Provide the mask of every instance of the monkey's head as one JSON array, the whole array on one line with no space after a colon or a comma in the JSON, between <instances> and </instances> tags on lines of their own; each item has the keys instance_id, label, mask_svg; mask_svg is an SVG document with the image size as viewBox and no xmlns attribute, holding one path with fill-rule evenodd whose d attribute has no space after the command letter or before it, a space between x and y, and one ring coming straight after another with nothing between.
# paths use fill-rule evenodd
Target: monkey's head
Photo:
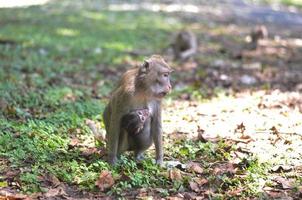
<instances>
[{"instance_id":1,"label":"monkey's head","mask_svg":"<svg viewBox=\"0 0 302 200\"><path fill-rule=\"evenodd\" d=\"M189 42L191 38L192 37L190 32L186 31L182 31L178 33L177 36L177 40L180 41L184 41Z\"/></svg>"},{"instance_id":2,"label":"monkey's head","mask_svg":"<svg viewBox=\"0 0 302 200\"><path fill-rule=\"evenodd\" d=\"M257 26L253 29L252 34L251 34L254 39L254 40L263 39L267 38L268 36L268 32L267 28L263 25L259 25L261 26Z\"/></svg>"},{"instance_id":3,"label":"monkey's head","mask_svg":"<svg viewBox=\"0 0 302 200\"><path fill-rule=\"evenodd\" d=\"M150 114L148 109L136 109L138 110L134 110L127 114L122 117L121 122L121 126L130 134L138 134L143 128L146 120L149 118Z\"/></svg>"},{"instance_id":4,"label":"monkey's head","mask_svg":"<svg viewBox=\"0 0 302 200\"><path fill-rule=\"evenodd\" d=\"M170 67L164 60L161 56L155 55L154 55L148 59L145 60L143 64L139 67L137 79L136 84L136 88L140 91L142 91L150 97L156 98L160 99L167 95L171 90L172 88L170 81L170 74L173 70Z\"/></svg>"}]
</instances>

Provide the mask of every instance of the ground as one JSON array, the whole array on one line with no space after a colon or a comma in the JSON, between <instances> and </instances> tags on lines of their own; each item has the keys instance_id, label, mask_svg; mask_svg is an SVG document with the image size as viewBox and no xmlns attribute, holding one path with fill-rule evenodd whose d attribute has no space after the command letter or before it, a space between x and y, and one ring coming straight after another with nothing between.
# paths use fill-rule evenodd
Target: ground
<instances>
[{"instance_id":1,"label":"ground","mask_svg":"<svg viewBox=\"0 0 302 200\"><path fill-rule=\"evenodd\" d=\"M297 7L289 7L282 5L253 4L238 0L224 1L187 1L181 6L179 1L138 1L127 3L97 1L43 1L43 5L15 8L0 8L0 187L0 199L6 196L10 199L93 199L124 197L128 199L140 198L193 199L302 199L302 163L301 158L302 140L302 71L301 67L302 55L302 15ZM172 76L173 91L163 102L163 121L165 152L165 167L161 168L153 164L154 148L148 150L147 159L141 163L134 162L130 153L123 156L118 166L112 168L104 160L106 156L102 118L101 114L120 75L128 68L141 62L152 54L161 54L175 70ZM184 62L174 61L167 49L175 32L184 28L190 30L198 37L198 51L194 57ZM257 49L249 49L248 40L251 30L258 24L266 25L269 33L268 38L261 40ZM299 1L293 1L297 6L301 5Z\"/></svg>"}]
</instances>

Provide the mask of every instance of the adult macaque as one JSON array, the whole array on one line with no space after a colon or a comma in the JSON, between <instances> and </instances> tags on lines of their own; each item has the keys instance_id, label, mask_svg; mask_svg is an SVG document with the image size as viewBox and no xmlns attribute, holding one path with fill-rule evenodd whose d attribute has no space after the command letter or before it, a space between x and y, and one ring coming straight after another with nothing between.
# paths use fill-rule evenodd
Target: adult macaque
<instances>
[{"instance_id":1,"label":"adult macaque","mask_svg":"<svg viewBox=\"0 0 302 200\"><path fill-rule=\"evenodd\" d=\"M197 41L196 37L193 33L189 31L183 30L184 31L180 31L176 36L172 45L173 50L174 54L174 58L177 59L181 60L185 60L194 55L197 51Z\"/></svg>"},{"instance_id":2,"label":"adult macaque","mask_svg":"<svg viewBox=\"0 0 302 200\"><path fill-rule=\"evenodd\" d=\"M171 69L161 56L154 55L148 59L146 59L142 65L128 70L122 77L120 82L114 91L110 100L104 111L103 116L106 132L108 155L108 162L114 165L117 161L118 156L125 151L134 151L137 160L142 160L144 151L148 149L154 141L156 152L156 163L162 166L163 158L162 136L161 113L161 99L169 93L171 89L170 78ZM140 130L139 134L129 134L122 126L122 118L133 111L148 108L148 116L144 123L142 130Z\"/></svg>"},{"instance_id":3,"label":"adult macaque","mask_svg":"<svg viewBox=\"0 0 302 200\"><path fill-rule=\"evenodd\" d=\"M251 39L250 46L251 49L257 49L258 45L260 39L266 39L268 36L268 32L266 27L262 25L261 26L257 26L251 31L250 35Z\"/></svg>"},{"instance_id":4,"label":"adult macaque","mask_svg":"<svg viewBox=\"0 0 302 200\"><path fill-rule=\"evenodd\" d=\"M121 128L125 130L130 136L133 135L139 134L143 128L147 119L148 119L149 115L149 110L147 109L140 109L132 111L131 112L124 115L121 120Z\"/></svg>"}]
</instances>

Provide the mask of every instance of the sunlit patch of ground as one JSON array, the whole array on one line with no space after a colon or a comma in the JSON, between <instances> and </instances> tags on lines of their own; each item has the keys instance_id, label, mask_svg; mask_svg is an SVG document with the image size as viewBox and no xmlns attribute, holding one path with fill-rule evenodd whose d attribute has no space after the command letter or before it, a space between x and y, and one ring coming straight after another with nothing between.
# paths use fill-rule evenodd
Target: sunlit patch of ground
<instances>
[{"instance_id":1,"label":"sunlit patch of ground","mask_svg":"<svg viewBox=\"0 0 302 200\"><path fill-rule=\"evenodd\" d=\"M196 137L201 133L206 138L213 138L218 137L227 138L233 140L245 151L253 153L263 162L269 161L274 164L300 166L302 162L301 158L302 154L302 145L301 141L302 137L302 106L301 108L302 95L296 92L281 92L277 90L269 92L262 91L241 93L233 97L226 97L214 99L209 102L201 103L185 101L174 101L166 105L166 108L163 115L164 123L164 131L168 134L186 134L188 139Z\"/></svg>"},{"instance_id":2,"label":"sunlit patch of ground","mask_svg":"<svg viewBox=\"0 0 302 200\"><path fill-rule=\"evenodd\" d=\"M41 5L45 4L50 1L48 0L0 0L0 8L5 8L20 7L24 7L36 5Z\"/></svg>"}]
</instances>

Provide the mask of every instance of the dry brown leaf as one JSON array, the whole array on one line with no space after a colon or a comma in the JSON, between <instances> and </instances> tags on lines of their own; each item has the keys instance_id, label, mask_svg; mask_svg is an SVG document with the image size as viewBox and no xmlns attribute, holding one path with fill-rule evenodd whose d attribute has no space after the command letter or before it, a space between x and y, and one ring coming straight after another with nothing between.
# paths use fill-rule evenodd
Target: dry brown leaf
<instances>
[{"instance_id":1,"label":"dry brown leaf","mask_svg":"<svg viewBox=\"0 0 302 200\"><path fill-rule=\"evenodd\" d=\"M51 174L47 174L41 177L41 181L45 181L49 182L51 186L55 188L56 187L58 187L61 183L59 179L55 176Z\"/></svg>"},{"instance_id":2,"label":"dry brown leaf","mask_svg":"<svg viewBox=\"0 0 302 200\"><path fill-rule=\"evenodd\" d=\"M180 197L172 196L170 197L166 197L167 200L183 200L183 196L182 198Z\"/></svg>"},{"instance_id":3,"label":"dry brown leaf","mask_svg":"<svg viewBox=\"0 0 302 200\"><path fill-rule=\"evenodd\" d=\"M226 163L219 165L214 168L213 173L216 175L225 174L223 173L235 174L236 172L236 171L233 164L231 163Z\"/></svg>"},{"instance_id":4,"label":"dry brown leaf","mask_svg":"<svg viewBox=\"0 0 302 200\"><path fill-rule=\"evenodd\" d=\"M104 191L109 188L113 186L114 184L114 180L110 171L106 170L103 170L100 175L98 179L95 184L100 190L100 191Z\"/></svg>"},{"instance_id":5,"label":"dry brown leaf","mask_svg":"<svg viewBox=\"0 0 302 200\"><path fill-rule=\"evenodd\" d=\"M201 186L208 183L208 180L204 178L201 178L198 177L193 179L199 186Z\"/></svg>"},{"instance_id":6,"label":"dry brown leaf","mask_svg":"<svg viewBox=\"0 0 302 200\"><path fill-rule=\"evenodd\" d=\"M293 168L290 166L281 165L277 165L275 166L270 170L273 172L277 173L284 172L288 172L292 171Z\"/></svg>"},{"instance_id":7,"label":"dry brown leaf","mask_svg":"<svg viewBox=\"0 0 302 200\"><path fill-rule=\"evenodd\" d=\"M205 132L205 130L203 129L199 126L198 125L197 134L198 132L197 141L200 141L204 143L208 142L208 141L203 135Z\"/></svg>"},{"instance_id":8,"label":"dry brown leaf","mask_svg":"<svg viewBox=\"0 0 302 200\"><path fill-rule=\"evenodd\" d=\"M274 188L266 186L266 187L263 188L263 189L268 196L273 199L279 199L283 197L284 195L284 191L279 189Z\"/></svg>"},{"instance_id":9,"label":"dry brown leaf","mask_svg":"<svg viewBox=\"0 0 302 200\"><path fill-rule=\"evenodd\" d=\"M72 147L73 147L77 146L80 142L78 138L71 138L69 145Z\"/></svg>"},{"instance_id":10,"label":"dry brown leaf","mask_svg":"<svg viewBox=\"0 0 302 200\"><path fill-rule=\"evenodd\" d=\"M184 199L184 195L182 193L178 193L174 196L167 197L167 199L171 198L171 200L174 198L175 200L179 200L177 199L182 200Z\"/></svg>"},{"instance_id":11,"label":"dry brown leaf","mask_svg":"<svg viewBox=\"0 0 302 200\"><path fill-rule=\"evenodd\" d=\"M192 199L196 199L196 194L192 192L185 192L184 195L184 199L189 199L187 200Z\"/></svg>"},{"instance_id":12,"label":"dry brown leaf","mask_svg":"<svg viewBox=\"0 0 302 200\"><path fill-rule=\"evenodd\" d=\"M0 200L28 200L32 199L30 198L26 195L20 194L14 194L8 191L4 190L0 190Z\"/></svg>"},{"instance_id":13,"label":"dry brown leaf","mask_svg":"<svg viewBox=\"0 0 302 200\"><path fill-rule=\"evenodd\" d=\"M148 194L148 190L145 188L140 188L139 190L138 188L138 193L137 198L141 199L142 197L146 197Z\"/></svg>"},{"instance_id":14,"label":"dry brown leaf","mask_svg":"<svg viewBox=\"0 0 302 200\"><path fill-rule=\"evenodd\" d=\"M202 174L203 172L203 168L197 163L192 162L188 164L188 169L192 172L199 173L197 174Z\"/></svg>"},{"instance_id":15,"label":"dry brown leaf","mask_svg":"<svg viewBox=\"0 0 302 200\"><path fill-rule=\"evenodd\" d=\"M277 177L273 180L282 186L282 189L292 189L293 187L293 181L286 179L282 177Z\"/></svg>"},{"instance_id":16,"label":"dry brown leaf","mask_svg":"<svg viewBox=\"0 0 302 200\"><path fill-rule=\"evenodd\" d=\"M98 149L95 147L89 147L91 148L86 148L81 151L81 155L84 157L88 157L94 154L97 154L98 153Z\"/></svg>"},{"instance_id":17,"label":"dry brown leaf","mask_svg":"<svg viewBox=\"0 0 302 200\"><path fill-rule=\"evenodd\" d=\"M195 192L200 192L200 190L199 186L196 182L192 181L190 181L189 184L191 190Z\"/></svg>"},{"instance_id":18,"label":"dry brown leaf","mask_svg":"<svg viewBox=\"0 0 302 200\"><path fill-rule=\"evenodd\" d=\"M10 179L11 179L19 175L20 174L20 170L16 170L12 171L14 170L10 170L5 173L5 178Z\"/></svg>"},{"instance_id":19,"label":"dry brown leaf","mask_svg":"<svg viewBox=\"0 0 302 200\"><path fill-rule=\"evenodd\" d=\"M237 125L236 130L235 128L235 132L238 132L242 134L245 132L246 128L244 124L243 125L243 121L241 124Z\"/></svg>"},{"instance_id":20,"label":"dry brown leaf","mask_svg":"<svg viewBox=\"0 0 302 200\"><path fill-rule=\"evenodd\" d=\"M243 190L243 188L238 188L234 189L230 191L228 191L228 194L231 196L237 196L241 194Z\"/></svg>"},{"instance_id":21,"label":"dry brown leaf","mask_svg":"<svg viewBox=\"0 0 302 200\"><path fill-rule=\"evenodd\" d=\"M270 129L274 135L277 135L277 137L280 137L280 134L278 130L274 125L271 129L270 127Z\"/></svg>"},{"instance_id":22,"label":"dry brown leaf","mask_svg":"<svg viewBox=\"0 0 302 200\"><path fill-rule=\"evenodd\" d=\"M63 188L59 187L57 188L52 188L47 191L44 195L44 196L48 198L58 196L62 196L60 197L64 196L68 196L67 195Z\"/></svg>"},{"instance_id":23,"label":"dry brown leaf","mask_svg":"<svg viewBox=\"0 0 302 200\"><path fill-rule=\"evenodd\" d=\"M49 189L45 194L45 197L49 198L50 197L54 197L60 194L60 188L53 188Z\"/></svg>"},{"instance_id":24,"label":"dry brown leaf","mask_svg":"<svg viewBox=\"0 0 302 200\"><path fill-rule=\"evenodd\" d=\"M169 137L170 139L178 141L180 140L184 140L187 139L188 135L188 133L186 133L177 131L172 133L169 135Z\"/></svg>"},{"instance_id":25,"label":"dry brown leaf","mask_svg":"<svg viewBox=\"0 0 302 200\"><path fill-rule=\"evenodd\" d=\"M182 178L181 171L178 169L173 169L169 170L169 178L172 180L182 180Z\"/></svg>"}]
</instances>

